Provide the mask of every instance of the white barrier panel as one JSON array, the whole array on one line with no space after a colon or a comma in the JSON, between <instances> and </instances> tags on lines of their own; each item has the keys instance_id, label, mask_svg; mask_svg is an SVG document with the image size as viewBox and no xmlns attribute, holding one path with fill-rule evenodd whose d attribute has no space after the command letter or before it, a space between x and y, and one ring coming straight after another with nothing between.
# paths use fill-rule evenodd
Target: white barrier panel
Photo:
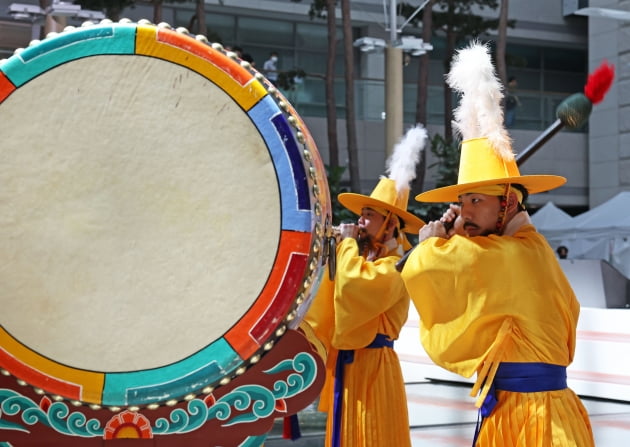
<instances>
[{"instance_id":1,"label":"white barrier panel","mask_svg":"<svg viewBox=\"0 0 630 447\"><path fill-rule=\"evenodd\" d=\"M600 398L619 400L630 402L630 309L603 309L582 307L577 329L577 342L574 360L567 370L569 386L579 395ZM419 317L412 305L409 314L409 318L403 328L395 346L401 362L405 383L415 383L430 380L436 380L473 383L475 377L467 379L443 369L433 363L420 343L419 332Z\"/></svg>"}]
</instances>

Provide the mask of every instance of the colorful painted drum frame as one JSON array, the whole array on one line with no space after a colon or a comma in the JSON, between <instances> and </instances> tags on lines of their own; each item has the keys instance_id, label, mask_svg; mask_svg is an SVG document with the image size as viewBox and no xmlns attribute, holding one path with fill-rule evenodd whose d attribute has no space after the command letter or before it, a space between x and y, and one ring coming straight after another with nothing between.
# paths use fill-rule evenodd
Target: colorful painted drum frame
<instances>
[{"instance_id":1,"label":"colorful painted drum frame","mask_svg":"<svg viewBox=\"0 0 630 447\"><path fill-rule=\"evenodd\" d=\"M182 400L197 394L206 393L246 371L248 365L255 363L291 325L300 307L308 304L318 284L322 269L322 243L331 213L324 168L311 137L302 121L281 94L257 72L218 45L211 45L184 32L142 23L104 23L71 29L32 45L0 63L0 105L23 86L52 68L94 56L134 54L169 61L191 70L212 81L235 101L249 117L265 141L277 178L281 204L281 228L275 263L263 289L247 311L228 331L196 353L171 364L151 369L121 372L93 371L73 368L39 354L13 337L0 322L0 371L11 375L42 392L80 403L111 407L130 406L153 406Z\"/></svg>"}]
</instances>

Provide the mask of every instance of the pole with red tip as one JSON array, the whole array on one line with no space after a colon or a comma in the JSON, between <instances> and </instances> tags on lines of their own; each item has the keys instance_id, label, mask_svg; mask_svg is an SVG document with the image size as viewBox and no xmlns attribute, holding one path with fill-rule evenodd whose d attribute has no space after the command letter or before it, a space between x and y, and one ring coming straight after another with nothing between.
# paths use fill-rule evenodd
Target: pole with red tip
<instances>
[{"instance_id":1,"label":"pole with red tip","mask_svg":"<svg viewBox=\"0 0 630 447\"><path fill-rule=\"evenodd\" d=\"M592 110L592 106L602 101L605 95L611 86L614 76L614 67L605 61L589 76L583 93L575 93L564 100L558 107L556 111L557 120L548 128L534 141L526 148L516 156L516 161L518 165L524 162L549 140L553 136L564 127L571 129L576 129L582 126L587 120Z\"/></svg>"}]
</instances>

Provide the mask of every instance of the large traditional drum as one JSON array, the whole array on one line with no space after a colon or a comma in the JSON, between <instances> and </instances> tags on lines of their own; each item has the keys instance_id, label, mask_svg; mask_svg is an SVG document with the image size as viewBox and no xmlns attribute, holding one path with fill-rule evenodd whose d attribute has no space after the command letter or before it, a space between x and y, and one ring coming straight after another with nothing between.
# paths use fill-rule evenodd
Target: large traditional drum
<instances>
[{"instance_id":1,"label":"large traditional drum","mask_svg":"<svg viewBox=\"0 0 630 447\"><path fill-rule=\"evenodd\" d=\"M278 91L245 62L218 46L184 32L150 24L104 22L65 31L33 44L0 63L0 365L2 371L51 396L98 406L148 406L184 400L229 382L259 360L304 310L316 289L325 263L323 241L330 224L330 204L323 163L303 122Z\"/></svg>"}]
</instances>

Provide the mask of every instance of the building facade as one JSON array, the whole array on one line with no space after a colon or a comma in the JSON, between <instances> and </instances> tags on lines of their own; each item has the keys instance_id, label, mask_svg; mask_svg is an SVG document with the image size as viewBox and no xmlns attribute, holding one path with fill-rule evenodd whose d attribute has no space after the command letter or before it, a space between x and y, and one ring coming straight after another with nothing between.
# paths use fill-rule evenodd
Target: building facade
<instances>
[{"instance_id":1,"label":"building facade","mask_svg":"<svg viewBox=\"0 0 630 447\"><path fill-rule=\"evenodd\" d=\"M630 83L630 21L589 17L575 13L588 2L575 0L552 2L537 0L533 2L513 1L509 3L509 17L515 25L508 29L508 75L518 79L517 92L520 102L514 125L509 128L517 154L539 137L555 120L555 109L565 97L582 90L589 72L606 59L616 67L617 77L611 91L603 103L595 106L588 125L575 131L561 131L521 167L521 173L558 174L568 177L568 184L556 190L531 197L529 203L535 209L550 200L574 215L604 201L630 185ZM205 13L208 40L239 48L252 57L259 70L272 51L279 53L279 70L304 72L285 94L306 122L325 161L328 157L324 85L327 56L327 32L325 20L308 17L310 0L206 0ZM381 52L365 52L355 47L355 92L360 173L362 192L370 192L385 166L385 55ZM45 26L43 17L19 17L9 12L9 5L14 3L38 5L38 1L15 2L0 0L0 57L9 57L14 50L40 37ZM427 116L426 124L430 135L444 132L444 103L443 96L445 40L438 35L431 40ZM388 15L381 0L352 0L353 40L368 36L387 40L390 35L387 24ZM344 64L340 12L337 8L338 37L335 87L341 164L346 164ZM411 126L415 120L419 59L409 54L402 69L404 86L403 111L405 127ZM163 4L162 20L175 27L189 27L194 23L195 1ZM135 20L153 18L153 6L148 2L138 2L135 6L124 11L122 16ZM590 5L630 11L630 1L592 0ZM414 188L429 189L435 186L435 168L427 168L424 184ZM400 29L400 36L420 37L421 29L410 23ZM478 14L498 18L498 11L482 10ZM480 39L492 41L497 33L487 32ZM437 160L427 151L429 167ZM68 18L69 23L81 23L76 19ZM398 27L405 21L399 16ZM424 2L408 2L417 6Z\"/></svg>"}]
</instances>

